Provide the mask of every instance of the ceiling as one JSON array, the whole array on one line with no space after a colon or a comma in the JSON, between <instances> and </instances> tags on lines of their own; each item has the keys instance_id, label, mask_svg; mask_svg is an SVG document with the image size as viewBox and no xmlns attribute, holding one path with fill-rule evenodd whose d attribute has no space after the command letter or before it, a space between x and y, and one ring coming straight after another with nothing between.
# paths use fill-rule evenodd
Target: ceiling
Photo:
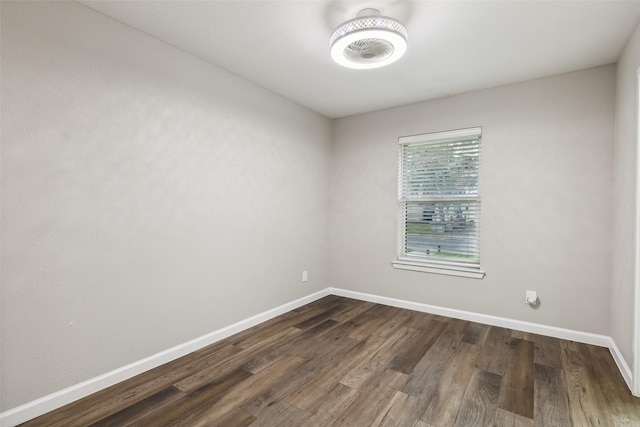
<instances>
[{"instance_id":1,"label":"ceiling","mask_svg":"<svg viewBox=\"0 0 640 427\"><path fill-rule=\"evenodd\" d=\"M640 19L640 1L373 1L283 0L243 1L107 1L83 0L83 4L294 101L327 117L334 118L372 111L616 62ZM406 55L397 62L383 68L367 70L352 70L337 65L330 58L328 41L332 31L344 21L354 18L359 10L368 7L378 8L382 14L403 22L408 31L409 47Z\"/></svg>"}]
</instances>

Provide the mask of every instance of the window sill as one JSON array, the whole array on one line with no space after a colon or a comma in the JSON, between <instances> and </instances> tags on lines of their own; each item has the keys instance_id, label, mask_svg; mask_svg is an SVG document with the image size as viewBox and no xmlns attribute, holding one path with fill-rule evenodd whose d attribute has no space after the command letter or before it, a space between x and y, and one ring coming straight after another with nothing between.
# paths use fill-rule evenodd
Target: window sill
<instances>
[{"instance_id":1,"label":"window sill","mask_svg":"<svg viewBox=\"0 0 640 427\"><path fill-rule=\"evenodd\" d=\"M451 265L441 265L410 260L394 260L392 263L393 268L414 271L446 275L479 279L483 278L486 273L482 270L473 268L453 266Z\"/></svg>"}]
</instances>

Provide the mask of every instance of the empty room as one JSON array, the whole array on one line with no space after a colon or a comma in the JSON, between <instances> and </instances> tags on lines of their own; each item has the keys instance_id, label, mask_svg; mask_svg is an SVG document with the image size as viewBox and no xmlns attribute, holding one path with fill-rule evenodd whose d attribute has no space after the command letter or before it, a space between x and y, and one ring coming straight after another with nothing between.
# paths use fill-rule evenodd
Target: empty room
<instances>
[{"instance_id":1,"label":"empty room","mask_svg":"<svg viewBox=\"0 0 640 427\"><path fill-rule=\"evenodd\" d=\"M4 426L640 426L640 153L638 146L640 75L640 1L275 1L4 1L0 1L0 425Z\"/></svg>"}]
</instances>

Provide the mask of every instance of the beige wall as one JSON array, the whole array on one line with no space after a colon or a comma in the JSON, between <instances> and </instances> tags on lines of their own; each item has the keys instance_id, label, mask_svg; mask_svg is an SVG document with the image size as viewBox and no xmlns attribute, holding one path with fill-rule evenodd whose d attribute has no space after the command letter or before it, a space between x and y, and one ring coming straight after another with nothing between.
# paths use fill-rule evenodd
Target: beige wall
<instances>
[{"instance_id":1,"label":"beige wall","mask_svg":"<svg viewBox=\"0 0 640 427\"><path fill-rule=\"evenodd\" d=\"M127 364L328 286L328 217L331 121L74 2L2 2L2 177L2 227L1 408L5 410ZM309 270L309 283L301 283L301 270Z\"/></svg>"},{"instance_id":2,"label":"beige wall","mask_svg":"<svg viewBox=\"0 0 640 427\"><path fill-rule=\"evenodd\" d=\"M332 286L390 297L600 334L609 334L612 159L615 81L615 66L611 65L337 120L335 125L332 170L331 230L330 249L331 281ZM470 279L392 269L391 262L396 255L397 229L397 140L399 136L456 129L476 126L483 127L481 176L482 208L481 264L486 273L484 280ZM539 308L533 309L523 303L526 289L537 291L541 302Z\"/></svg>"},{"instance_id":3,"label":"beige wall","mask_svg":"<svg viewBox=\"0 0 640 427\"><path fill-rule=\"evenodd\" d=\"M633 311L635 255L635 225L636 171L637 147L636 130L638 114L637 109L637 71L640 66L640 28L636 30L623 52L617 67L617 83L615 113L615 129L613 191L613 228L611 322L611 335L619 348L628 365L633 369Z\"/></svg>"}]
</instances>

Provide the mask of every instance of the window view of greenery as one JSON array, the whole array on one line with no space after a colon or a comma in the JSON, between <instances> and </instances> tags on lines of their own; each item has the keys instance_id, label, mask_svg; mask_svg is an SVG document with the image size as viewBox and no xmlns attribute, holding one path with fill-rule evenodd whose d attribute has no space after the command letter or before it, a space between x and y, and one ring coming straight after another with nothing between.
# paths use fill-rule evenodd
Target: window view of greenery
<instances>
[{"instance_id":1,"label":"window view of greenery","mask_svg":"<svg viewBox=\"0 0 640 427\"><path fill-rule=\"evenodd\" d=\"M479 263L479 227L480 201L478 187L480 140L479 134L475 136L405 144L401 146L401 204L404 220L403 238L404 246L403 255L407 256L474 264Z\"/></svg>"}]
</instances>

